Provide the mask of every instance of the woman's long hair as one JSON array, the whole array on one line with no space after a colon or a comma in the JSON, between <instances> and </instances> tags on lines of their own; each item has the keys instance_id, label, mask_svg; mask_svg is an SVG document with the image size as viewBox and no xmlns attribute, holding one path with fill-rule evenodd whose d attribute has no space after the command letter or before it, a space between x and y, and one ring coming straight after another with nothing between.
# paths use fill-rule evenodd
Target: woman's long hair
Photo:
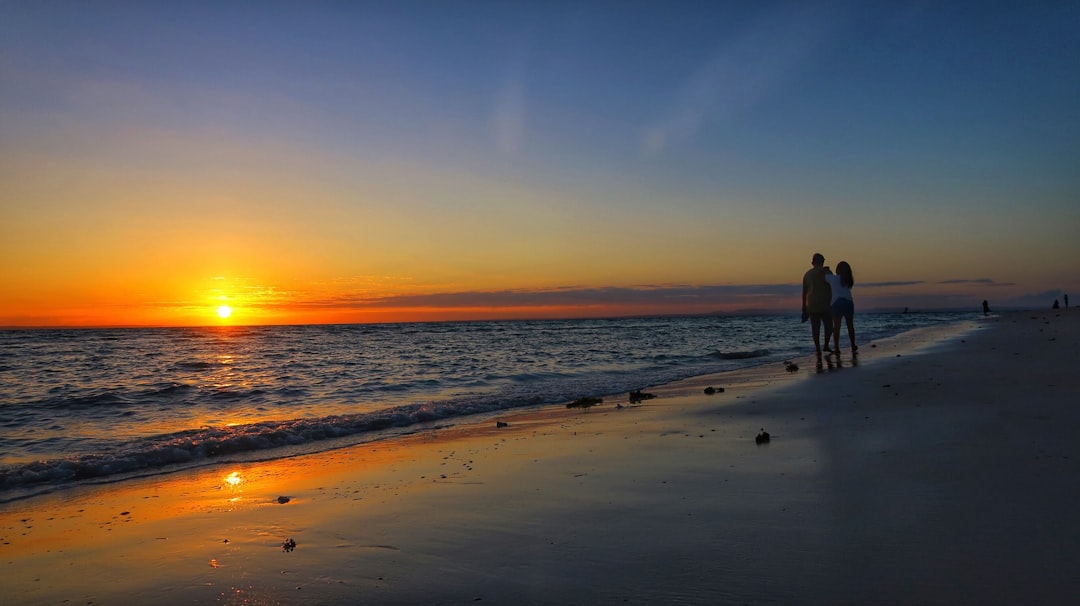
<instances>
[{"instance_id":1,"label":"woman's long hair","mask_svg":"<svg viewBox=\"0 0 1080 606\"><path fill-rule=\"evenodd\" d=\"M847 288L850 288L854 286L854 280L852 271L850 266L846 261L842 261L837 264L836 268L837 274L840 278L841 285Z\"/></svg>"}]
</instances>

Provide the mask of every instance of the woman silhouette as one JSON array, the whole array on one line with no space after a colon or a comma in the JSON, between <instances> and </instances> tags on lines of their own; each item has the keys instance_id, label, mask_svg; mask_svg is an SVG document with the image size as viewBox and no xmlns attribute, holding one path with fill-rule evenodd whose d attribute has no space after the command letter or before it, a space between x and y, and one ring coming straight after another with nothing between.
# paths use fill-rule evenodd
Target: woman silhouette
<instances>
[{"instance_id":1,"label":"woman silhouette","mask_svg":"<svg viewBox=\"0 0 1080 606\"><path fill-rule=\"evenodd\" d=\"M827 274L825 277L831 287L832 297L831 312L833 323L833 350L839 354L839 339L841 323L841 318L846 319L847 328L851 346L851 350L854 355L858 349L855 339L855 332L853 320L854 314L854 303L851 289L854 285L853 273L849 264L845 260L836 265L836 274Z\"/></svg>"}]
</instances>

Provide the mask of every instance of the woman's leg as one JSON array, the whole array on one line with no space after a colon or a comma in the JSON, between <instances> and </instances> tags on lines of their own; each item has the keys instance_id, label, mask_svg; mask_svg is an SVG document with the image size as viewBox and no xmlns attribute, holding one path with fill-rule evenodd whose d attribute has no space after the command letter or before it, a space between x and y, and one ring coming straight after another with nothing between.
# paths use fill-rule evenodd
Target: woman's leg
<instances>
[{"instance_id":1,"label":"woman's leg","mask_svg":"<svg viewBox=\"0 0 1080 606\"><path fill-rule=\"evenodd\" d=\"M832 350L838 354L839 352L839 338L841 326L841 316L838 314L833 314L832 318L833 322L833 331L832 335L833 339L833 343Z\"/></svg>"},{"instance_id":2,"label":"woman's leg","mask_svg":"<svg viewBox=\"0 0 1080 606\"><path fill-rule=\"evenodd\" d=\"M854 353L858 348L856 344L854 324L853 321L853 315L847 315L846 318L847 328L852 350ZM836 333L839 333L839 321L837 321Z\"/></svg>"}]
</instances>

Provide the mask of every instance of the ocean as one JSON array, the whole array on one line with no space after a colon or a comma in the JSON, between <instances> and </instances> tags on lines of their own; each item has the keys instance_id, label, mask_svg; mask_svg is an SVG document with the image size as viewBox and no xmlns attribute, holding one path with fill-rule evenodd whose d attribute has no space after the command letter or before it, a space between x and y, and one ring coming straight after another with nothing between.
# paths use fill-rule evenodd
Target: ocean
<instances>
[{"instance_id":1,"label":"ocean","mask_svg":"<svg viewBox=\"0 0 1080 606\"><path fill-rule=\"evenodd\" d=\"M296 455L423 429L455 419L520 407L563 403L585 396L615 396L685 378L785 360L812 352L809 327L793 316L767 315L516 321L242 327L0 330L0 502L82 483L158 474L189 466ZM920 327L973 319L974 313L860 314L855 321L860 344Z\"/></svg>"}]
</instances>

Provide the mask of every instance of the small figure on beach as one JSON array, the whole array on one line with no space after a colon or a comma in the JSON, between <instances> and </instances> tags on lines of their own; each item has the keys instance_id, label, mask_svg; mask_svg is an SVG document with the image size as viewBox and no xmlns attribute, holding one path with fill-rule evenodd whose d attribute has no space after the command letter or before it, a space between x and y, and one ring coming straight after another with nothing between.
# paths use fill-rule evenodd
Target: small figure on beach
<instances>
[{"instance_id":1,"label":"small figure on beach","mask_svg":"<svg viewBox=\"0 0 1080 606\"><path fill-rule=\"evenodd\" d=\"M1052 306L1052 309L1056 309L1055 310L1060 308L1059 301L1058 299L1055 299Z\"/></svg>"},{"instance_id":2,"label":"small figure on beach","mask_svg":"<svg viewBox=\"0 0 1080 606\"><path fill-rule=\"evenodd\" d=\"M855 339L855 331L853 322L854 312L853 294L851 290L854 284L853 273L849 264L845 261L841 261L837 266L837 274L826 274L825 278L829 285L832 299L831 306L831 314L833 325L833 351L839 355L839 339L842 319L846 320L847 330L853 355L858 351Z\"/></svg>"},{"instance_id":3,"label":"small figure on beach","mask_svg":"<svg viewBox=\"0 0 1080 606\"><path fill-rule=\"evenodd\" d=\"M1069 299L1067 293L1063 295L1065 309L1069 309Z\"/></svg>"},{"instance_id":4,"label":"small figure on beach","mask_svg":"<svg viewBox=\"0 0 1080 606\"><path fill-rule=\"evenodd\" d=\"M983 300L982 304L984 316L988 315L991 311L987 300Z\"/></svg>"},{"instance_id":5,"label":"small figure on beach","mask_svg":"<svg viewBox=\"0 0 1080 606\"><path fill-rule=\"evenodd\" d=\"M761 432L755 437L755 442L760 445L770 442L770 434L762 428Z\"/></svg>"},{"instance_id":6,"label":"small figure on beach","mask_svg":"<svg viewBox=\"0 0 1080 606\"><path fill-rule=\"evenodd\" d=\"M799 368L797 364L791 361L785 361L785 368L789 373L793 373L798 372Z\"/></svg>"},{"instance_id":7,"label":"small figure on beach","mask_svg":"<svg viewBox=\"0 0 1080 606\"><path fill-rule=\"evenodd\" d=\"M822 352L820 337L822 323L825 327L825 348L828 349L828 343L831 337L832 323L830 315L831 293L829 285L825 278L826 274L831 272L824 266L825 258L821 253L814 253L812 260L812 268L804 274L802 288L802 318L804 322L808 319L811 321L812 335L816 353L820 356Z\"/></svg>"}]
</instances>

